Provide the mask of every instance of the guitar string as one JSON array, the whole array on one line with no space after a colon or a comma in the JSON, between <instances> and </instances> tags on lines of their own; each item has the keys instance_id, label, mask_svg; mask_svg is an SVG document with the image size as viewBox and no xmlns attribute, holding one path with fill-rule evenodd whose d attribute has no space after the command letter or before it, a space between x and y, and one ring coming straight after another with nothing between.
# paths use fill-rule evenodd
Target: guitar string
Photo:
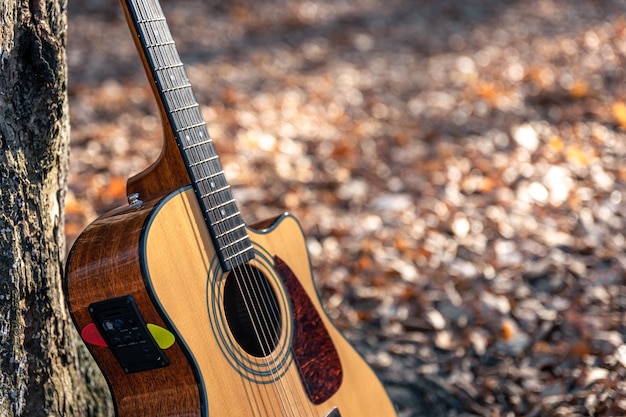
<instances>
[{"instance_id":1,"label":"guitar string","mask_svg":"<svg viewBox=\"0 0 626 417\"><path fill-rule=\"evenodd\" d=\"M153 3L149 2L142 2L141 0L137 0L133 4L133 0L129 0L125 3L132 14L134 12L137 34L141 36L143 35L144 42L148 42L150 34L149 29L145 27L147 25L139 23L139 17L142 13L146 21L164 21L164 15L157 0ZM242 383L246 394L247 401L251 409L255 408L251 399L250 390L245 388L246 382L242 379ZM163 31L163 36L167 37L168 34L171 39L167 25L164 25L159 31ZM257 410L260 410L258 403L259 395L251 396L255 401ZM146 49L146 54L148 59L156 60L156 56L151 56L147 47ZM156 65L152 61L155 77L159 77L156 69ZM153 33L155 41L159 34ZM248 384L250 389L253 387L249 384ZM264 397L260 397L262 401ZM263 408L267 408L265 404ZM146 47L149 45L145 44Z\"/></svg>"},{"instance_id":2,"label":"guitar string","mask_svg":"<svg viewBox=\"0 0 626 417\"><path fill-rule=\"evenodd\" d=\"M265 303L259 298L262 291L260 282L255 275L254 270L246 266L246 258L242 255L230 255L227 257L240 267L234 268L231 272L244 302L247 313L253 328L254 336L261 350L261 353L266 366L269 370L271 379L277 379L276 395L280 398L284 413L287 413L287 406L293 414L293 408L291 403L288 399L288 391L285 387L282 379L278 373L280 370L273 370L269 361L272 348L271 334L276 322L280 320L280 316L268 310L268 303ZM223 200L220 199L219 195L209 195L214 200L213 204L221 204ZM238 248L235 246L230 246L226 249L236 252ZM219 228L224 231L224 226L220 224ZM269 296L266 292L266 299L269 300ZM278 338L274 330L274 338Z\"/></svg>"},{"instance_id":3,"label":"guitar string","mask_svg":"<svg viewBox=\"0 0 626 417\"><path fill-rule=\"evenodd\" d=\"M254 316L260 317L260 313L254 313L257 308L255 304L252 300L250 285L253 280L248 271L243 265L246 259L242 257L240 261L235 264L242 265L242 269L238 268L230 270L231 278L226 279L235 279L239 291L247 313L254 325ZM231 230L228 226L228 222L217 221L207 226L213 227L215 231L215 235L221 236L223 242L224 248L220 247L219 239L215 248L217 252L223 250L226 254L222 257L232 263L237 256L227 252L240 250L237 240L237 236L233 235ZM208 202L207 207L222 207L229 204L230 199L223 196L221 191L216 192L210 192L204 197ZM272 406L273 402L269 400L269 408L268 405L269 395L263 396L256 395L252 398L260 398L267 415L270 412L275 413ZM207 155L207 147L201 146L196 150L201 160L205 160L213 155ZM253 325L255 336L262 347L261 337L263 330ZM252 381L245 374L243 378L248 380L248 386L253 392L255 387L260 388L259 384L254 385L254 381ZM283 408L283 412L286 414L285 402L281 397L279 391L280 404ZM219 180L215 179L210 186L211 189L218 188L214 183ZM262 384L262 389L267 393L269 389L267 385ZM244 271L245 277L241 278L241 271ZM204 210L209 218L208 211ZM199 169L205 168L211 170L206 166ZM221 183L223 178L218 178Z\"/></svg>"},{"instance_id":4,"label":"guitar string","mask_svg":"<svg viewBox=\"0 0 626 417\"><path fill-rule=\"evenodd\" d=\"M271 338L277 339L281 336L277 332L281 329L272 324L280 321L281 317L275 305L268 305L274 303L264 303L261 299L264 294L266 301L273 298L268 292L268 288L255 278L253 270L243 267L232 271L235 278L246 307L246 309L254 328L255 336L264 356L268 369L272 369L269 363L269 358L272 351L272 344ZM285 379L279 374L280 370L271 371L271 376L277 380L277 396L286 398L281 398L282 403L287 405L292 413L294 412L294 401L289 399L290 391L292 398L297 391L293 388L293 384L289 377L289 371L285 374L288 386L285 385ZM236 265L246 265L246 259L241 255L235 255L233 259L237 258ZM211 195L214 199L214 204L222 204L223 201L217 196ZM301 405L295 402L299 415L303 415L300 411ZM259 328L256 327L256 323L260 324ZM201 148L200 152L206 151ZM243 270L243 276L240 274ZM219 228L223 230L223 226ZM201 155L205 157L208 155Z\"/></svg>"},{"instance_id":5,"label":"guitar string","mask_svg":"<svg viewBox=\"0 0 626 417\"><path fill-rule=\"evenodd\" d=\"M295 383L302 387L306 388L306 393L302 389L298 390L304 394L299 396L300 406L306 410L308 415L313 416L317 415L317 413L311 400L310 402L308 394L309 388L305 378L299 378L295 374L296 381ZM303 369L300 364L298 354L297 356L293 350L293 345L290 345L290 350L295 366L299 369ZM289 243L284 241L284 240L281 236L282 247L289 251L291 247Z\"/></svg>"},{"instance_id":6,"label":"guitar string","mask_svg":"<svg viewBox=\"0 0 626 417\"><path fill-rule=\"evenodd\" d=\"M243 298L246 304L248 313L252 322L254 332L260 347L266 365L270 371L272 378L280 378L276 371L272 370L269 357L272 352L270 350L270 343L264 330L256 327L254 316L258 319L261 317L262 313L258 312L259 311L253 312L248 306L248 302L245 300L247 295L251 300L253 292L248 285L248 281L252 282L254 279L248 269L244 267L245 278L242 280L240 276L238 277L236 272L234 275ZM281 397L286 394L281 380L280 386L283 390L282 394L277 388L276 392L280 399L283 407L283 412L287 413L286 405L293 414L293 409L290 403ZM252 302L252 304L259 304L258 297L254 297L257 299ZM261 340L261 334L263 334L263 340ZM258 282L256 286L258 287Z\"/></svg>"},{"instance_id":7,"label":"guitar string","mask_svg":"<svg viewBox=\"0 0 626 417\"><path fill-rule=\"evenodd\" d=\"M270 299L267 289L258 282L248 268L235 269L234 274L247 311L252 323L256 326L256 322L261 323L261 328L254 328L255 336L259 345L262 349L264 357L268 358L271 353L271 347L272 343L268 338L268 334L278 340L280 335L275 332L279 329L272 330L275 326L269 321L273 320L275 322L280 320L280 316L274 306L273 311L269 311L267 303L263 303L259 298L264 291L266 299ZM287 380L290 387L285 387L284 379L278 374L279 370L272 372L273 377L277 379L278 384L277 395L286 399L281 398L283 404L286 403L293 413L293 401L289 401L289 392L297 392L293 388L291 381ZM226 203L218 194L211 193L207 197L214 200L210 206L219 207ZM196 150L200 153L200 160L205 160L214 155L213 151L208 153L205 147L200 147ZM227 223L220 223L216 225L221 236L223 233L226 238L230 237ZM237 265L244 265L246 260L243 256L234 256L238 258ZM238 276L237 271L244 271L246 277ZM266 366L270 369L269 359L266 359ZM232 246L233 250L237 250L237 246ZM264 311L259 310L257 306L261 307ZM234 259L232 255L228 259ZM296 404L299 410L300 405ZM252 302L247 302L248 298Z\"/></svg>"},{"instance_id":8,"label":"guitar string","mask_svg":"<svg viewBox=\"0 0 626 417\"><path fill-rule=\"evenodd\" d=\"M255 280L254 290L255 298L256 303L265 307L261 314L268 319L277 321L282 319L279 309L280 307L273 303L263 303L258 299L264 297L268 300L273 299L276 295L270 293L271 289L271 284L263 285L263 281ZM303 415L302 410L303 406L302 401L302 396L298 396L298 390L294 388L293 378L298 378L291 372L287 371L282 375L277 375L281 381L286 380L286 384L282 383L283 388L287 397L291 394L291 399L287 399L291 409L297 411L298 415ZM272 325L272 323L264 323L268 334L275 340L279 339L283 329ZM265 342L267 345L265 355L269 355L272 353L271 342L265 337ZM292 356L293 360L297 360L296 356ZM291 351L291 345L288 350ZM296 380L295 384L299 383Z\"/></svg>"},{"instance_id":9,"label":"guitar string","mask_svg":"<svg viewBox=\"0 0 626 417\"><path fill-rule=\"evenodd\" d=\"M243 267L232 271L245 304L246 309L254 328L255 336L265 358L269 358L272 352L271 348L273 344L270 338L279 339L280 334L276 333L281 330L272 323L280 322L281 316L273 303L264 303L261 299L264 294L266 301L273 298L268 292L268 288L255 278L254 273L249 268ZM297 390L294 389L293 384L289 377L290 373L286 372L287 386L282 376L278 375L279 370L272 372L273 377L277 379L278 384L277 393L281 400L285 404L294 412L294 402L299 415L301 415L302 399L298 402ZM226 202L217 194L211 193L208 198L213 200L209 206L219 207ZM219 234L224 234L228 239L228 224L216 224ZM246 260L243 256L229 255L229 259L236 260L235 264L244 266ZM200 146L199 150L201 159L207 158L206 150ZM238 250L237 246L229 246L229 250ZM290 393L292 397L296 394L295 401L289 399ZM270 369L269 359L266 359L266 365ZM255 327L258 322L260 327ZM227 243L235 243L232 241Z\"/></svg>"},{"instance_id":10,"label":"guitar string","mask_svg":"<svg viewBox=\"0 0 626 417\"><path fill-rule=\"evenodd\" d=\"M247 276L244 280L245 290L241 286L241 280L237 278L237 284L241 293L245 303L252 322L254 323L254 319L253 315L257 315L257 319L267 320L274 320L274 322L279 321L281 318L280 314L276 310L277 306L273 305L271 306L272 312L268 311L267 303L264 303L258 300L259 295L263 292L265 293L265 296L268 300L272 297L267 293L268 289L265 285L262 290L258 281L256 281L247 268L243 268ZM275 340L279 339L280 336L277 332L282 328L282 324L279 328L269 322L266 323L262 323L262 327L266 327L266 330L260 329L255 328L256 338L257 336L257 341L262 348L262 352L265 357L269 357L272 352L271 351L272 342L269 341L267 334L274 337ZM266 311L262 312L257 312L253 313L250 307L243 292L244 290L251 299L251 294L255 294L255 299L256 305L264 306ZM201 156L200 160L203 161L211 155L206 155L206 149L204 147L200 147L198 150ZM213 195L211 195L214 199L218 205L217 208L223 204L228 204L228 201L223 201ZM288 395L286 388L284 387L283 380L282 376L273 375L281 381L281 386L283 390L283 394ZM249 281L256 284L254 290L250 289L245 281ZM162 13L157 13L161 10L157 10L155 14L157 19L161 19ZM184 97L179 95L177 91L174 91L174 101L179 97ZM244 265L246 260L241 257L242 259L239 260L238 265ZM171 57L167 56L160 57L165 60ZM169 31L165 24L162 29ZM223 226L221 232L228 233L228 230L223 230ZM195 103L195 100L191 97L190 101ZM145 34L149 34L149 30L145 30ZM296 408L300 409L300 405L296 404ZM290 389L294 394L297 390ZM263 334L263 340L261 340L260 334ZM291 410L293 411L292 405L289 402ZM297 357L294 356L294 361L297 361ZM155 41L158 36L159 35L155 34ZM176 52L175 48L174 50L169 52ZM289 376L289 371L285 375ZM287 381L290 385L291 385L291 381ZM281 395L279 392L278 394L279 398ZM206 133L206 137L208 137L208 133ZM259 397L255 396L254 398L256 399ZM271 335L272 331L275 334ZM231 235L226 234L227 237ZM246 390L246 397L248 394ZM167 50L164 52L167 54ZM220 228L219 224L217 228ZM249 398L247 402L250 402ZM156 58L158 59L158 55ZM205 155L201 155L204 153ZM236 273L233 275L237 275ZM309 406L311 405L309 402ZM158 7L158 1L157 4Z\"/></svg>"},{"instance_id":11,"label":"guitar string","mask_svg":"<svg viewBox=\"0 0 626 417\"><path fill-rule=\"evenodd\" d=\"M203 209L209 220L208 226L213 227L216 235L220 237L216 245L216 252L222 250L227 253L222 257L230 262L234 262L233 255L227 252L232 250L236 251L239 250L236 237L232 236L232 231L227 222L218 221L219 219L211 222L211 217L216 217L216 214L210 215L210 210ZM251 292L248 288L248 283L237 276L239 269L231 270L245 305L248 316L253 317L254 306L251 306L249 301L253 298L249 295L245 296ZM200 200L208 207L221 207L228 203L230 199L224 199L221 192L217 191L216 192L204 190L200 192L201 195ZM214 154L205 147L199 147L195 150L199 161L205 161ZM215 189L222 189L214 182L222 182L222 178L218 179L214 177L211 181L210 188ZM191 130L185 134L191 139L195 139L197 131ZM206 185L195 179L196 174L192 172L192 179L197 186ZM202 162L198 166L198 170L212 170L207 166L202 166ZM205 136L209 135L199 126L200 131L199 135ZM188 155L189 159L194 159L194 155ZM260 336L256 334L257 339L260 340ZM242 264L245 259L238 263ZM184 114L180 119L184 119ZM259 331L255 327L254 331ZM185 121L189 124L189 120ZM220 245L224 245L223 249Z\"/></svg>"},{"instance_id":12,"label":"guitar string","mask_svg":"<svg viewBox=\"0 0 626 417\"><path fill-rule=\"evenodd\" d=\"M267 338L271 336L273 326L270 320L278 321L280 317L274 312L268 311L267 303L263 303L259 298L262 293L261 285L255 278L253 273L244 266L246 259L241 256L234 256L228 254L228 259L243 267L232 270L234 280L235 279L247 312L250 318L257 341L261 349L266 365L270 370L269 356L271 352L272 342ZM273 369L271 373L278 381L276 392L286 414L289 409L293 415L294 411L292 401L289 401L289 391L295 391L286 387L283 379ZM229 235L228 223L219 223L214 225L217 233L224 236L224 245L234 244L227 247L227 252L239 250L233 236ZM207 197L209 201L209 206L220 207L226 202L220 194L210 193ZM207 158L206 149L200 147L199 151L201 159ZM265 298L269 300L267 292ZM222 250L218 246L217 250ZM274 333L274 337L279 336Z\"/></svg>"},{"instance_id":13,"label":"guitar string","mask_svg":"<svg viewBox=\"0 0 626 417\"><path fill-rule=\"evenodd\" d=\"M242 267L231 270L242 298L244 302L247 313L250 318L257 342L261 348L267 368L271 369L269 361L269 348L271 343L267 338L268 330L271 325L267 321L268 314L264 314L260 311L258 306L265 305L257 298L260 291L259 285L255 278L245 266L246 258L242 255L237 255L238 248L236 238L229 233L233 229L229 228L228 224L233 222L218 222L212 225L220 236L223 236L226 254L224 258ZM224 199L221 193L216 193L210 192L206 197L209 201L208 207L220 207L229 202L230 198ZM279 398L283 408L283 412L287 413L285 405L290 406L290 402L281 397L286 396L286 391L275 371L270 371L274 378L278 378L279 382L279 388L276 393ZM196 150L199 154L200 160L205 160L214 155L214 152L210 152L206 147L201 146ZM256 322L258 322L267 329L257 327ZM234 251L234 254L229 254L230 251ZM279 392L280 388L284 392ZM223 249L218 247L217 250Z\"/></svg>"},{"instance_id":14,"label":"guitar string","mask_svg":"<svg viewBox=\"0 0 626 417\"><path fill-rule=\"evenodd\" d=\"M218 243L216 250L223 250L226 252L224 258L237 265L241 265L241 268L236 268L231 270L232 277L235 281L244 303L247 314L250 318L256 339L263 352L267 368L270 368L267 356L267 350L270 343L267 339L266 330L256 327L256 322L263 322L264 315L257 308L263 304L257 299L255 300L252 295L258 292L251 288L255 283L254 277L245 266L246 259L241 255L236 255L240 248L237 244L237 238L230 233L232 231L233 221L228 221L224 222L214 222L212 226L218 235L223 237L224 248L220 248ZM220 192L210 192L205 197L208 201L207 207L221 207L231 201L228 195L225 199ZM206 160L215 154L205 147L199 147L197 151L201 160ZM281 398L281 403L283 407L286 402ZM277 392L277 396L282 397L281 393ZM264 385L266 393L268 388ZM228 253L234 251L235 253Z\"/></svg>"}]
</instances>

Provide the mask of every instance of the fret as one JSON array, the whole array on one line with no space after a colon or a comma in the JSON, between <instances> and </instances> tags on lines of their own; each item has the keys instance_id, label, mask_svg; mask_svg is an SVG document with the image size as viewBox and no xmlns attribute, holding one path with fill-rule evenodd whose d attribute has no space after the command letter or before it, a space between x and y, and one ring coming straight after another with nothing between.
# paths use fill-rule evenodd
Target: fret
<instances>
[{"instance_id":1,"label":"fret","mask_svg":"<svg viewBox=\"0 0 626 417\"><path fill-rule=\"evenodd\" d=\"M237 220L240 213L238 210L230 211L226 211L225 209L221 209L219 213L216 213L215 210L211 213L213 215L212 224L214 228L218 229L222 229L219 233L215 234L219 237L224 236L231 232L234 227L238 226L238 222L233 222L233 220ZM234 201L229 202L230 206L234 205Z\"/></svg>"},{"instance_id":2,"label":"fret","mask_svg":"<svg viewBox=\"0 0 626 417\"><path fill-rule=\"evenodd\" d=\"M211 164L203 163L194 166L191 170L193 174L194 180L203 190L203 194L207 194L217 190L227 184L220 165L216 159Z\"/></svg>"},{"instance_id":3,"label":"fret","mask_svg":"<svg viewBox=\"0 0 626 417\"><path fill-rule=\"evenodd\" d=\"M208 221L209 221L214 232L215 237L223 241L227 242L233 238L237 238L237 230L240 226L245 228L245 224L241 220L240 213L237 211L231 213L217 214L212 212L206 213ZM227 220L223 218L228 217Z\"/></svg>"},{"instance_id":4,"label":"fret","mask_svg":"<svg viewBox=\"0 0 626 417\"><path fill-rule=\"evenodd\" d=\"M169 88L164 88L161 90L163 93L167 93L176 90L186 88L191 88L191 84L189 83L187 83L182 85Z\"/></svg>"},{"instance_id":5,"label":"fret","mask_svg":"<svg viewBox=\"0 0 626 417\"><path fill-rule=\"evenodd\" d=\"M219 216L216 218L211 218L211 216L215 214L209 214L209 217L212 229L213 229L215 237L219 242L221 247L223 247L225 243L229 243L238 238L240 234L238 230L240 226L245 227L245 224L241 221L240 216L236 216L228 222L219 222Z\"/></svg>"},{"instance_id":6,"label":"fret","mask_svg":"<svg viewBox=\"0 0 626 417\"><path fill-rule=\"evenodd\" d=\"M231 264L231 261L236 259L238 261L237 264L239 264L248 260L249 260L248 256L252 256L249 254L253 253L253 248L249 241L247 242L241 242L246 244L242 249L237 252L226 257L224 261L229 265Z\"/></svg>"},{"instance_id":7,"label":"fret","mask_svg":"<svg viewBox=\"0 0 626 417\"><path fill-rule=\"evenodd\" d=\"M189 82L183 69L182 64L170 64L168 65L162 65L155 68L156 79L162 88L167 91L181 88L189 86Z\"/></svg>"},{"instance_id":8,"label":"fret","mask_svg":"<svg viewBox=\"0 0 626 417\"><path fill-rule=\"evenodd\" d=\"M205 124L204 121L202 121L195 124L191 124L187 126L183 127L179 127L176 129L176 133L181 134L186 131L195 129L206 126L206 122ZM203 138L204 136L203 132L199 132L200 138Z\"/></svg>"},{"instance_id":9,"label":"fret","mask_svg":"<svg viewBox=\"0 0 626 417\"><path fill-rule=\"evenodd\" d=\"M194 102L193 104L190 104L183 107L170 107L169 111L173 113L180 112L189 111L187 110L195 109L199 108L199 104Z\"/></svg>"},{"instance_id":10,"label":"fret","mask_svg":"<svg viewBox=\"0 0 626 417\"><path fill-rule=\"evenodd\" d=\"M204 190L204 194L210 193L214 190L216 190L223 187L226 181L222 179L223 173L222 171L213 171L210 169L202 169L197 174L197 179L195 180L198 184L202 184ZM210 166L206 168L211 168Z\"/></svg>"},{"instance_id":11,"label":"fret","mask_svg":"<svg viewBox=\"0 0 626 417\"><path fill-rule=\"evenodd\" d=\"M231 201L233 200L230 189L229 187L224 187L217 193L207 193L205 197L201 198L206 207L205 213L213 220L217 220L220 216L221 212L216 212L212 210L212 208L224 202Z\"/></svg>"},{"instance_id":12,"label":"fret","mask_svg":"<svg viewBox=\"0 0 626 417\"><path fill-rule=\"evenodd\" d=\"M216 227L222 223L234 225L233 227L238 227L240 223L236 221L239 217L241 213L239 211L235 211L235 212L228 214L229 213L223 214L221 218L212 222L213 226ZM225 236L233 231L232 226L231 228L217 235L219 237ZM232 221L235 220L235 222Z\"/></svg>"},{"instance_id":13,"label":"fret","mask_svg":"<svg viewBox=\"0 0 626 417\"><path fill-rule=\"evenodd\" d=\"M242 234L231 242L226 242L222 243L222 250L229 259L231 259L238 255L239 253L244 251L245 249L244 245L250 245L246 234ZM215 238L220 242L224 240L224 236L219 238Z\"/></svg>"},{"instance_id":14,"label":"fret","mask_svg":"<svg viewBox=\"0 0 626 417\"><path fill-rule=\"evenodd\" d=\"M233 235L238 229L242 229L246 226L243 224L238 224L238 225L228 231L216 236L219 239L223 239L228 236L233 236ZM241 235L243 236L238 237L234 240L226 244L224 247L225 248L231 247L236 245L244 240L246 236Z\"/></svg>"},{"instance_id":15,"label":"fret","mask_svg":"<svg viewBox=\"0 0 626 417\"><path fill-rule=\"evenodd\" d=\"M205 144L204 146L193 147L183 151L189 156L189 164L191 168L202 170L210 169L214 172L218 172L221 171L221 166L219 162L219 157L215 154L216 153L211 143L209 147Z\"/></svg>"},{"instance_id":16,"label":"fret","mask_svg":"<svg viewBox=\"0 0 626 417\"><path fill-rule=\"evenodd\" d=\"M212 206L211 211L217 211L219 208L221 216L222 214L224 217L227 213L224 209L225 207L234 206L236 211L237 213L238 211L235 205L234 205L235 201L234 199L230 199L230 200L222 202L222 203Z\"/></svg>"},{"instance_id":17,"label":"fret","mask_svg":"<svg viewBox=\"0 0 626 417\"><path fill-rule=\"evenodd\" d=\"M155 40L153 43L146 44L147 49L152 49L156 50L160 48L164 49L166 49L162 47L168 47L174 45L175 45L174 41L166 41L160 42Z\"/></svg>"},{"instance_id":18,"label":"fret","mask_svg":"<svg viewBox=\"0 0 626 417\"><path fill-rule=\"evenodd\" d=\"M200 126L204 126L205 124L199 111L193 111L186 110L177 112L173 113L169 113L174 123L174 128L179 132L188 129ZM166 103L169 107L170 103ZM198 110L197 108L194 110Z\"/></svg>"},{"instance_id":19,"label":"fret","mask_svg":"<svg viewBox=\"0 0 626 417\"><path fill-rule=\"evenodd\" d=\"M187 151L194 148L202 147L209 144L212 144L212 140L209 138L208 140L204 140L199 142L191 142L192 137L194 136L186 135L185 138L188 145L184 146L183 145L183 150Z\"/></svg>"},{"instance_id":20,"label":"fret","mask_svg":"<svg viewBox=\"0 0 626 417\"><path fill-rule=\"evenodd\" d=\"M209 180L214 179L218 176L223 174L223 172L219 171L221 172L208 172L206 176L196 178L196 181L199 182L205 182Z\"/></svg>"},{"instance_id":21,"label":"fret","mask_svg":"<svg viewBox=\"0 0 626 417\"><path fill-rule=\"evenodd\" d=\"M211 206L214 206L222 201L227 201L233 199L229 194L229 186L223 176L218 176L208 182L198 182L199 187L203 190L202 198L209 200L211 196L216 202ZM220 193L226 194L223 199L218 197ZM228 191L228 194L223 192Z\"/></svg>"},{"instance_id":22,"label":"fret","mask_svg":"<svg viewBox=\"0 0 626 417\"><path fill-rule=\"evenodd\" d=\"M146 24L144 23L153 22L157 22L163 20L165 20L165 18L161 17L156 17L158 18L153 18L137 19L137 25Z\"/></svg>"},{"instance_id":23,"label":"fret","mask_svg":"<svg viewBox=\"0 0 626 417\"><path fill-rule=\"evenodd\" d=\"M186 87L190 84L183 67L182 63L176 64L172 63L169 65L154 68L156 79L161 87L166 90L169 90Z\"/></svg>"},{"instance_id":24,"label":"fret","mask_svg":"<svg viewBox=\"0 0 626 417\"><path fill-rule=\"evenodd\" d=\"M174 89L164 93L165 98L168 102L176 104L176 109L188 108L198 105L192 92L190 88L180 88ZM175 111L171 105L170 107L170 111Z\"/></svg>"},{"instance_id":25,"label":"fret","mask_svg":"<svg viewBox=\"0 0 626 417\"><path fill-rule=\"evenodd\" d=\"M194 165L191 170L194 177L194 181L199 184L208 185L207 192L218 189L218 183L222 182L226 183L225 178L224 180L219 176L223 176L223 172L216 158L210 163L202 162Z\"/></svg>"},{"instance_id":26,"label":"fret","mask_svg":"<svg viewBox=\"0 0 626 417\"><path fill-rule=\"evenodd\" d=\"M183 65L177 53L173 43L159 43L151 46L147 48L147 55L154 64L155 71L166 70L176 67L182 67Z\"/></svg>"},{"instance_id":27,"label":"fret","mask_svg":"<svg viewBox=\"0 0 626 417\"><path fill-rule=\"evenodd\" d=\"M162 16L147 18L140 18L136 20L136 22L138 25L142 25L146 23L155 22L166 21L165 17L161 15Z\"/></svg>"},{"instance_id":28,"label":"fret","mask_svg":"<svg viewBox=\"0 0 626 417\"><path fill-rule=\"evenodd\" d=\"M180 134L185 131L195 129L197 128L206 126L206 122L202 121L195 124L191 124L185 127L181 127L176 129L176 132Z\"/></svg>"},{"instance_id":29,"label":"fret","mask_svg":"<svg viewBox=\"0 0 626 417\"><path fill-rule=\"evenodd\" d=\"M226 249L228 248L244 242L247 238L247 234L245 234L235 240L224 245L222 249ZM218 237L218 239L225 237L223 236L232 235L237 229L242 229L246 226L243 224L239 224L233 229L227 233Z\"/></svg>"},{"instance_id":30,"label":"fret","mask_svg":"<svg viewBox=\"0 0 626 417\"><path fill-rule=\"evenodd\" d=\"M202 169L205 167L213 167L217 170L222 170L218 160L218 156L216 155L215 150L211 141L208 141L201 144L193 145L194 138L190 135L184 139L192 146L184 147L182 149L186 155L189 155L189 164L190 168L195 168Z\"/></svg>"},{"instance_id":31,"label":"fret","mask_svg":"<svg viewBox=\"0 0 626 417\"><path fill-rule=\"evenodd\" d=\"M202 155L202 152L197 150L196 148L191 148L186 154L195 157L190 159L189 167L194 168L201 167L202 165L207 166L211 165L212 162L217 162L219 157L215 154L209 155ZM216 168L219 167L221 172L221 166L218 164L214 164Z\"/></svg>"},{"instance_id":32,"label":"fret","mask_svg":"<svg viewBox=\"0 0 626 417\"><path fill-rule=\"evenodd\" d=\"M208 199L208 197L215 197L218 193L222 193L231 189L229 185L226 185L219 188L216 186L209 191L201 196L204 199Z\"/></svg>"},{"instance_id":33,"label":"fret","mask_svg":"<svg viewBox=\"0 0 626 417\"><path fill-rule=\"evenodd\" d=\"M140 31L144 38L150 41L148 47L160 44L173 43L173 40L171 34L167 25L165 17L152 19L141 22L139 22Z\"/></svg>"},{"instance_id":34,"label":"fret","mask_svg":"<svg viewBox=\"0 0 626 417\"><path fill-rule=\"evenodd\" d=\"M165 22L166 20L164 16L162 15L158 16L156 15L148 17L144 14L143 15L137 18L136 18L135 22L137 26L144 25L147 23L158 22ZM135 12L137 11L133 9ZM141 12L144 13L146 12Z\"/></svg>"},{"instance_id":35,"label":"fret","mask_svg":"<svg viewBox=\"0 0 626 417\"><path fill-rule=\"evenodd\" d=\"M200 193L200 197L203 202L207 205L207 211L209 211L211 207L221 202L231 200L232 196L228 185L220 184L218 190L218 184L213 185L209 185L206 183L198 183L197 181L196 186Z\"/></svg>"}]
</instances>

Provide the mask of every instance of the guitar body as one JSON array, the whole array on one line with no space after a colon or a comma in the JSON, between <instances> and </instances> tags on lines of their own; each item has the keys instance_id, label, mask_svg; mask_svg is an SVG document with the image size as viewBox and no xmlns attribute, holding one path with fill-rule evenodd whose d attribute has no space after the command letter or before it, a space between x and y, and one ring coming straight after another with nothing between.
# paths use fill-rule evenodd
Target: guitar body
<instances>
[{"instance_id":1,"label":"guitar body","mask_svg":"<svg viewBox=\"0 0 626 417\"><path fill-rule=\"evenodd\" d=\"M383 388L369 367L334 327L323 311L315 290L304 239L298 222L288 213L276 219L264 230L247 229L257 255L242 270L245 276L253 270L256 278L250 278L252 295L246 300L231 294L236 271L225 272L220 267L199 206L191 189L182 188L161 199L138 209L131 208L117 212L96 221L81 235L68 259L67 290L69 304L78 329L83 329L93 321L88 308L93 302L132 295L145 322L169 329L177 341L163 352L169 360L169 366L133 373L125 373L109 347L89 345L90 350L109 382L118 416L317 416L367 417L396 416ZM272 339L268 349L260 351L245 340L247 325L237 318L237 312L228 311L231 304L251 307L278 313L262 339ZM257 297L267 297L271 302L259 302Z\"/></svg>"}]
</instances>

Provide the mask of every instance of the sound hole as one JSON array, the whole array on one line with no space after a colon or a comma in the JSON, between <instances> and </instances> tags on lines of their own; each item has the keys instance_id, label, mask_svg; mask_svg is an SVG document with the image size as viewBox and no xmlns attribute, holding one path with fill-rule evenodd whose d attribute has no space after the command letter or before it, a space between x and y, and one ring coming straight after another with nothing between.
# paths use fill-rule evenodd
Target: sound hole
<instances>
[{"instance_id":1,"label":"sound hole","mask_svg":"<svg viewBox=\"0 0 626 417\"><path fill-rule=\"evenodd\" d=\"M268 355L276 348L281 331L281 314L275 293L264 275L259 269L246 264L231 271L227 277L224 289L224 309L227 321L233 335L239 345L249 354L256 357L263 357Z\"/></svg>"}]
</instances>

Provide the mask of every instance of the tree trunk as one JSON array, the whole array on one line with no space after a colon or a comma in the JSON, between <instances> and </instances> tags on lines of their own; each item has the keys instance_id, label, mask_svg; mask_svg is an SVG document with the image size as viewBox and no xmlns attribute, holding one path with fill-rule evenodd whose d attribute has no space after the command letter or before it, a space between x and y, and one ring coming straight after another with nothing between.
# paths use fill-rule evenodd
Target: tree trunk
<instances>
[{"instance_id":1,"label":"tree trunk","mask_svg":"<svg viewBox=\"0 0 626 417\"><path fill-rule=\"evenodd\" d=\"M62 267L65 250L63 211L67 171L69 132L66 86L66 0L0 0L0 416L94 416L109 413L107 403L99 398L103 391L102 378L92 365L85 361L77 335L69 320L62 291Z\"/></svg>"}]
</instances>

